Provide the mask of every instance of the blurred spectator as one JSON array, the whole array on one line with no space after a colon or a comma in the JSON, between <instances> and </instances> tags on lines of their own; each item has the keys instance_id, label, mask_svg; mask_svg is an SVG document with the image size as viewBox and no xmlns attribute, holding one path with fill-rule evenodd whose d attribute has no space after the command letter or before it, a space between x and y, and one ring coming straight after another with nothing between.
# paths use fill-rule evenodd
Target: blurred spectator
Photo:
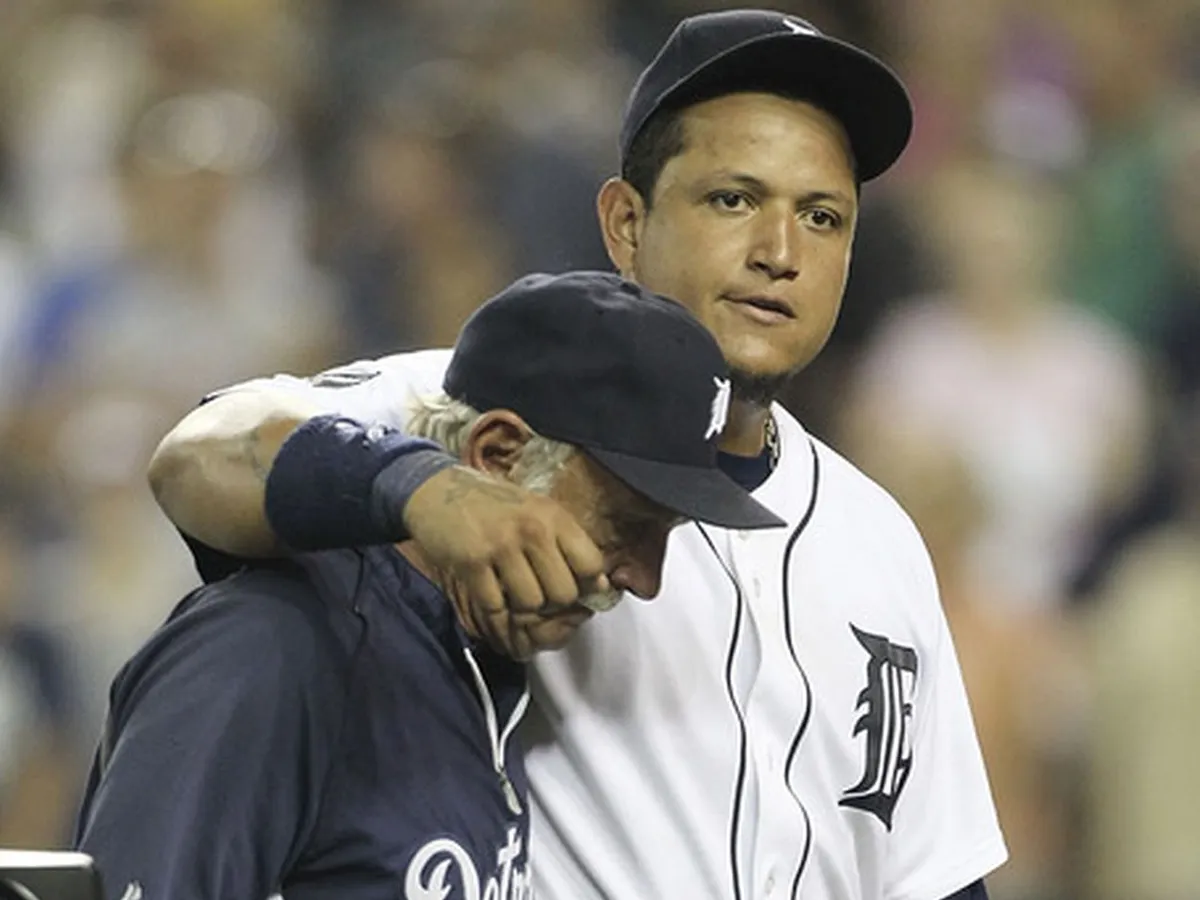
<instances>
[{"instance_id":1,"label":"blurred spectator","mask_svg":"<svg viewBox=\"0 0 1200 900\"><path fill-rule=\"evenodd\" d=\"M173 96L151 105L127 130L118 157L118 194L127 226L124 241L104 254L63 260L44 274L26 336L30 373L25 383L28 399L41 416L63 404L75 405L83 396L125 391L155 397L171 416L195 403L208 389L268 369L321 364L336 353L338 331L327 280L305 259L304 198L288 166L283 131L271 110L255 97L230 90Z\"/></svg>"},{"instance_id":2,"label":"blurred spectator","mask_svg":"<svg viewBox=\"0 0 1200 900\"><path fill-rule=\"evenodd\" d=\"M1100 523L1097 542L1084 568L1077 573L1075 589L1079 599L1087 600L1106 575L1116 553L1140 531L1159 524L1177 512L1180 490L1177 482L1177 469L1169 455L1169 427L1177 406L1200 390L1200 176L1200 97L1193 97L1164 129L1165 196L1158 214L1166 218L1169 244L1165 247L1170 259L1168 291L1147 341L1157 353L1163 397L1156 430L1152 473L1144 491L1134 502Z\"/></svg>"},{"instance_id":3,"label":"blurred spectator","mask_svg":"<svg viewBox=\"0 0 1200 900\"><path fill-rule=\"evenodd\" d=\"M0 497L0 847L64 847L69 839L75 798L85 757L79 751L77 692L74 684L77 674L64 641L30 615L38 601L28 540L15 495L6 489Z\"/></svg>"},{"instance_id":4,"label":"blurred spectator","mask_svg":"<svg viewBox=\"0 0 1200 900\"><path fill-rule=\"evenodd\" d=\"M1085 861L1090 896L1100 900L1174 900L1200 896L1200 824L1195 805L1200 795L1200 775L1194 762L1200 735L1200 658L1195 649L1200 637L1200 433L1200 395L1193 395L1173 434L1172 448L1181 492L1180 512L1175 518L1139 538L1120 557L1095 606L1091 646L1094 691L1088 824L1089 839Z\"/></svg>"},{"instance_id":5,"label":"blurred spectator","mask_svg":"<svg viewBox=\"0 0 1200 900\"><path fill-rule=\"evenodd\" d=\"M1138 341L1151 347L1162 329L1170 296L1173 260L1168 216L1163 213L1167 197L1167 161L1171 141L1170 127L1178 114L1182 90L1184 21L1185 4L1176 0L1095 0L1086 4L1067 4L1067 18L1077 49L1085 105L1092 137L1086 161L1073 178L1072 193L1075 209L1069 225L1066 261L1066 296L1113 320Z\"/></svg>"},{"instance_id":6,"label":"blurred spectator","mask_svg":"<svg viewBox=\"0 0 1200 900\"><path fill-rule=\"evenodd\" d=\"M934 561L943 603L954 639L1001 823L1011 856L1007 864L988 878L989 895L996 900L1047 900L1063 896L1071 881L1073 788L1079 765L1085 685L1077 626L1054 609L1024 609L1005 596L1002 583L982 579L970 560L975 540L989 518L984 492L954 448L918 434L904 434L890 440L877 472L921 529Z\"/></svg>"},{"instance_id":7,"label":"blurred spectator","mask_svg":"<svg viewBox=\"0 0 1200 900\"><path fill-rule=\"evenodd\" d=\"M1154 342L1163 349L1170 389L1175 396L1188 397L1200 391L1200 94L1184 109L1171 128L1168 160L1166 213L1170 222L1174 265L1171 289L1160 331Z\"/></svg>"},{"instance_id":8,"label":"blurred spectator","mask_svg":"<svg viewBox=\"0 0 1200 900\"><path fill-rule=\"evenodd\" d=\"M0 435L5 431L12 408L19 403L19 389L22 379L22 329L29 315L32 301L29 284L31 261L29 249L25 241L5 231L3 223L3 206L0 204Z\"/></svg>"},{"instance_id":9,"label":"blurred spectator","mask_svg":"<svg viewBox=\"0 0 1200 900\"><path fill-rule=\"evenodd\" d=\"M342 353L330 281L306 258L304 194L288 154L287 130L267 104L248 93L223 89L172 95L151 102L125 126L116 148L114 189L123 229L87 252L52 254L35 274L17 335L12 434L7 461L36 487L38 503L59 513L54 532L37 536L35 573L43 622L67 636L86 680L77 723L89 746L97 739L109 682L117 666L168 612L167 605L195 582L186 552L158 513L145 486L144 467L155 442L169 423L213 388L268 370L319 368Z\"/></svg>"},{"instance_id":10,"label":"blurred spectator","mask_svg":"<svg viewBox=\"0 0 1200 900\"><path fill-rule=\"evenodd\" d=\"M894 439L911 434L941 443L959 454L983 493L989 515L972 554L980 575L1024 607L1060 603L1070 576L1088 547L1089 529L1097 515L1126 501L1141 484L1149 402L1138 353L1105 324L1055 296L1048 282L1060 235L1058 208L1050 186L980 162L944 172L931 188L923 219L948 280L947 291L900 309L869 348L846 410L846 447L870 472L881 466Z\"/></svg>"},{"instance_id":11,"label":"blurred spectator","mask_svg":"<svg viewBox=\"0 0 1200 900\"><path fill-rule=\"evenodd\" d=\"M500 288L512 275L500 230L481 213L470 170L465 167L455 142L419 128L420 117L403 108L381 110L361 124L352 144L346 174L350 189L328 240L333 263L346 285L356 355L381 354L422 345L451 346L464 319L487 297Z\"/></svg>"},{"instance_id":12,"label":"blurred spectator","mask_svg":"<svg viewBox=\"0 0 1200 900\"><path fill-rule=\"evenodd\" d=\"M621 110L638 68L610 45L610 16L603 0L509 0L488 43L479 51L480 81L485 97L480 163L491 214L510 237L515 270L561 271L573 268L609 269L594 211L597 188L617 167L616 136Z\"/></svg>"},{"instance_id":13,"label":"blurred spectator","mask_svg":"<svg viewBox=\"0 0 1200 900\"><path fill-rule=\"evenodd\" d=\"M138 18L159 93L171 94L238 85L266 99L274 109L290 116L314 73L304 56L311 50L310 30L320 0L135 0Z\"/></svg>"},{"instance_id":14,"label":"blurred spectator","mask_svg":"<svg viewBox=\"0 0 1200 900\"><path fill-rule=\"evenodd\" d=\"M177 599L198 583L189 554L176 533L166 525L144 484L144 466L163 426L158 409L135 395L109 395L71 408L58 426L40 464L47 499L53 500L66 518L52 531L41 535L36 551L40 592L38 620L65 638L80 671L84 688L77 710L77 727L88 759L99 738L110 684L117 671L152 630L164 620Z\"/></svg>"},{"instance_id":15,"label":"blurred spectator","mask_svg":"<svg viewBox=\"0 0 1200 900\"><path fill-rule=\"evenodd\" d=\"M136 19L107 4L95 2L62 3L61 15L48 17L13 54L13 101L8 114L13 152L13 198L37 251L53 259L73 261L111 251L119 243L121 230L120 200L109 176L120 135L150 77L145 47Z\"/></svg>"},{"instance_id":16,"label":"blurred spectator","mask_svg":"<svg viewBox=\"0 0 1200 900\"><path fill-rule=\"evenodd\" d=\"M914 98L915 120L913 141L901 164L903 174L925 173L947 161L979 149L981 137L981 116L993 87L993 79L1005 36L1006 0L981 0L968 4L952 0L920 0L900 3L883 0L874 4L895 44L894 59Z\"/></svg>"}]
</instances>

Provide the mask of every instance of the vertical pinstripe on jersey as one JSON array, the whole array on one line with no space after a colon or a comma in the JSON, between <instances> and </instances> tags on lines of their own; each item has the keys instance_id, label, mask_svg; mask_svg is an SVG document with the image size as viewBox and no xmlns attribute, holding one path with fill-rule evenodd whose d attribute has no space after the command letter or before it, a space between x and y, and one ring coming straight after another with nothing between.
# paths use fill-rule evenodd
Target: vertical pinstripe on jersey
<instances>
[{"instance_id":1,"label":"vertical pinstripe on jersey","mask_svg":"<svg viewBox=\"0 0 1200 900\"><path fill-rule=\"evenodd\" d=\"M811 717L813 706L811 684L796 652L792 621L792 610L789 586L789 568L794 547L813 516L817 502L820 479L820 464L815 444L810 439L809 443L813 464L813 472L809 504L799 523L789 538L784 553L782 571L782 585L784 630L790 655L804 682L807 694L807 706L786 758L784 773L785 782L791 791L788 775ZM811 819L803 803L793 790L793 796L804 814L807 830L806 838L798 869L792 884L791 897L796 896L807 863L813 840Z\"/></svg>"},{"instance_id":2,"label":"vertical pinstripe on jersey","mask_svg":"<svg viewBox=\"0 0 1200 900\"><path fill-rule=\"evenodd\" d=\"M734 658L741 632L744 599L740 586L735 576L718 551L706 529L697 522L696 526L729 579L735 591L735 606L734 627L732 632L726 664L725 676L727 692L738 721L739 731L739 755L733 807L730 820L730 859L733 888L733 900L741 900L740 863L738 856L737 840L747 762L747 739L744 713L738 705L732 680Z\"/></svg>"}]
</instances>

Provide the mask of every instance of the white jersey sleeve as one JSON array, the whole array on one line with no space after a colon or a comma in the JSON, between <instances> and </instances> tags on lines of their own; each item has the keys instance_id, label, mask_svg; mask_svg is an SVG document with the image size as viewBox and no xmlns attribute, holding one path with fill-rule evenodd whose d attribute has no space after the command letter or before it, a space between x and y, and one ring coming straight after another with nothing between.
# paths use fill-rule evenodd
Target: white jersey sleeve
<instances>
[{"instance_id":1,"label":"white jersey sleeve","mask_svg":"<svg viewBox=\"0 0 1200 900\"><path fill-rule=\"evenodd\" d=\"M885 896L891 900L937 900L948 896L1001 865L1007 857L954 645L940 603L933 569L922 543L919 555L919 569L915 574L919 593L939 608L935 611L936 631L927 667L920 680L923 688L914 696L912 770L902 801L896 807L890 844Z\"/></svg>"},{"instance_id":2,"label":"white jersey sleeve","mask_svg":"<svg viewBox=\"0 0 1200 900\"><path fill-rule=\"evenodd\" d=\"M432 349L391 355L373 360L362 360L329 369L308 378L284 374L250 380L213 393L207 399L241 391L254 390L281 392L304 398L323 412L341 414L368 424L382 423L403 431L417 398L441 393L443 377L453 351L446 349Z\"/></svg>"}]
</instances>

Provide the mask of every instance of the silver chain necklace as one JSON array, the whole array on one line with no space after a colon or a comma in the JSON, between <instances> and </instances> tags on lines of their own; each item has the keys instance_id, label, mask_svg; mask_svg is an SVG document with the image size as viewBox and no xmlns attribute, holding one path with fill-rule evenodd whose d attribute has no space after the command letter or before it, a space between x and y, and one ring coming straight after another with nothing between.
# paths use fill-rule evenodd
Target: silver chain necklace
<instances>
[{"instance_id":1,"label":"silver chain necklace","mask_svg":"<svg viewBox=\"0 0 1200 900\"><path fill-rule=\"evenodd\" d=\"M778 428L773 415L769 414L765 424L764 433L765 445L769 455L769 459L770 469L773 471L778 463L781 451Z\"/></svg>"}]
</instances>

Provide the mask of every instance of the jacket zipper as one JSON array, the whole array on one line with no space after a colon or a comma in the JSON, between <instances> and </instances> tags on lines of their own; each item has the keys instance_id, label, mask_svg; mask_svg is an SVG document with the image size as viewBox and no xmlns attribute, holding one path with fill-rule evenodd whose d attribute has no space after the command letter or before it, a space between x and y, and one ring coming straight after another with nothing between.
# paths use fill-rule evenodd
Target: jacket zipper
<instances>
[{"instance_id":1,"label":"jacket zipper","mask_svg":"<svg viewBox=\"0 0 1200 900\"><path fill-rule=\"evenodd\" d=\"M517 791L507 773L505 765L505 751L508 741L524 713L529 701L528 687L522 693L502 731L499 727L495 704L483 674L470 649L464 647L463 651L473 676L483 709L494 769L508 808L515 815L520 815L523 810Z\"/></svg>"}]
</instances>

